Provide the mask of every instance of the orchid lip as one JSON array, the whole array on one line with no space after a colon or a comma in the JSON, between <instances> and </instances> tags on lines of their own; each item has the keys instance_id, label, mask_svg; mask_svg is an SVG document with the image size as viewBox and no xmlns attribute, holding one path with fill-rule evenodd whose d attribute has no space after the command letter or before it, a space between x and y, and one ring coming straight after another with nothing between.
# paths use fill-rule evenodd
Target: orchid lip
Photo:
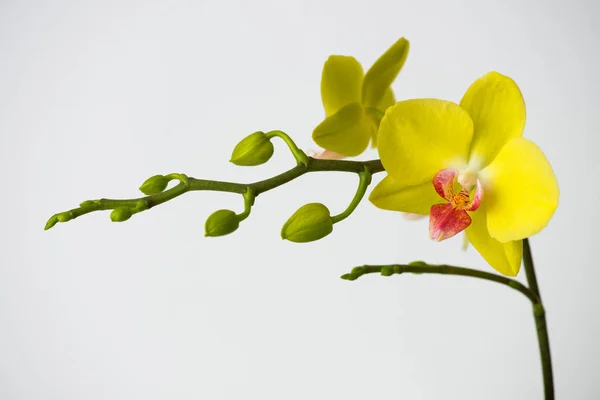
<instances>
[{"instance_id":1,"label":"orchid lip","mask_svg":"<svg viewBox=\"0 0 600 400\"><path fill-rule=\"evenodd\" d=\"M446 200L446 203L438 204L433 205L430 210L430 225L429 236L433 239L439 241L444 240L453 236L467 228L471 223L471 219L467 212L471 212L475 211L479 208L483 195L483 190L480 182L477 178L477 173L469 169L459 172L453 168L440 170L433 179L433 185L436 191L442 198ZM458 174L458 182L461 186L457 193L454 188L455 179ZM471 193L474 187L473 197L471 199Z\"/></svg>"}]
</instances>

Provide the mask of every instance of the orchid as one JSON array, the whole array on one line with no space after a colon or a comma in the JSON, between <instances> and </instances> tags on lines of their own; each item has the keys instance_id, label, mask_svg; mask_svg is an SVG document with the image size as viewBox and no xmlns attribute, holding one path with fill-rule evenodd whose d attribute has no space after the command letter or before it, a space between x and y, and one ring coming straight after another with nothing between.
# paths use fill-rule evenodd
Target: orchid
<instances>
[{"instance_id":1,"label":"orchid","mask_svg":"<svg viewBox=\"0 0 600 400\"><path fill-rule=\"evenodd\" d=\"M297 209L281 227L281 239L296 243L308 243L323 239L338 230L338 224L351 216L365 196L374 174L388 172L370 195L370 201L379 208L402 212L408 220L429 216L429 237L440 242L463 232L463 248L470 242L490 265L503 275L516 276L523 260L527 286L515 279L476 269L417 261L400 264L357 266L340 278L353 281L364 275L377 273L387 277L412 273L470 277L503 285L525 296L531 303L537 332L546 400L553 400L554 389L548 330L528 238L545 228L558 206L559 188L551 166L540 148L522 136L526 120L525 103L519 88L513 80L496 72L489 73L476 80L469 88L459 104L439 99L413 99L396 103L391 86L403 65L410 46L402 37L384 53L365 74L357 60L347 56L331 56L324 65L320 90L327 118L314 129L313 138L324 150L306 155L288 134L280 130L256 131L243 138L233 149L229 162L242 167L251 167L268 163L276 150L273 141L282 141L296 163L286 171L252 183L244 183L195 178L182 173L152 175L138 188L145 196L126 199L102 198L84 201L77 207L52 215L44 226L45 230L93 212L111 209L110 220L120 224L191 191L211 191L234 194L243 200L243 210L218 209L208 216L204 225L205 235L212 238L230 235L244 227L258 197L307 174L318 172L345 172L358 176L356 190L345 209L338 210L318 202L306 204ZM378 149L380 159L361 161L341 160L361 154L370 143Z\"/></svg>"},{"instance_id":2,"label":"orchid","mask_svg":"<svg viewBox=\"0 0 600 400\"><path fill-rule=\"evenodd\" d=\"M336 159L355 156L365 151L370 141L374 148L377 144L377 135L379 124L387 108L395 103L394 95L390 87L404 64L408 53L409 43L406 39L400 38L380 57L365 74L361 65L353 56L331 55L324 64L321 81L321 95L326 117L313 131L313 140L326 151L316 157Z\"/></svg>"},{"instance_id":3,"label":"orchid","mask_svg":"<svg viewBox=\"0 0 600 400\"><path fill-rule=\"evenodd\" d=\"M491 266L504 275L514 276L519 272L522 255L522 240L538 232L548 224L558 204L559 192L558 184L552 169L542 150L532 142L522 137L526 118L525 103L520 90L513 80L496 72L491 72L476 80L469 88L459 104L437 99L414 99L400 102L388 109L381 122L378 149L382 163L388 174L371 193L370 202L382 209L429 215L430 221L429 237L440 242L464 230L469 241Z\"/></svg>"}]
</instances>

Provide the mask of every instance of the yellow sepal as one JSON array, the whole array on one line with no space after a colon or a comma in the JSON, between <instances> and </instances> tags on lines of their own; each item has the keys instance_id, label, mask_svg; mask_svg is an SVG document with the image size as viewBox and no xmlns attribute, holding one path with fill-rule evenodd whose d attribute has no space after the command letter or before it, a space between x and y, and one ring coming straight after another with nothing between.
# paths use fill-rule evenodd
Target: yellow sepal
<instances>
[{"instance_id":1,"label":"yellow sepal","mask_svg":"<svg viewBox=\"0 0 600 400\"><path fill-rule=\"evenodd\" d=\"M512 79L496 72L491 72L476 80L469 88L460 102L460 106L468 112L473 120L474 128L473 140L470 151L470 158L474 160L478 168L482 168L488 165L496 156L505 143L511 139L522 135L524 129L526 117L525 103L519 88Z\"/></svg>"},{"instance_id":2,"label":"yellow sepal","mask_svg":"<svg viewBox=\"0 0 600 400\"><path fill-rule=\"evenodd\" d=\"M363 68L355 58L350 56L332 55L326 61L323 68L321 82L321 95L324 108L326 112L326 116L330 116L336 113L343 107L351 103L360 103L362 87L364 75Z\"/></svg>"},{"instance_id":3,"label":"yellow sepal","mask_svg":"<svg viewBox=\"0 0 600 400\"><path fill-rule=\"evenodd\" d=\"M383 98L403 66L408 54L409 48L409 43L405 38L401 38L382 54L367 72L364 79L362 94L362 102L365 107L377 107L381 102Z\"/></svg>"}]
</instances>

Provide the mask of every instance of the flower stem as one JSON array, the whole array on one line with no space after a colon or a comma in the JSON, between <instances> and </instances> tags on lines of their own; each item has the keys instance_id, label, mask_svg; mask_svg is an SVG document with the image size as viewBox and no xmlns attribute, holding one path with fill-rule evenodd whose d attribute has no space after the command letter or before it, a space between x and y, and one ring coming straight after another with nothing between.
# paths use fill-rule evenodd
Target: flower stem
<instances>
[{"instance_id":1,"label":"flower stem","mask_svg":"<svg viewBox=\"0 0 600 400\"><path fill-rule=\"evenodd\" d=\"M296 166L285 172L271 178L248 184L199 179L180 174L168 174L168 178L179 179L180 183L173 187L160 193L143 197L130 199L103 199L85 201L77 208L53 215L46 224L45 231L51 228L58 222L66 222L82 215L101 210L111 210L121 207L128 207L135 210L135 213L144 211L192 191L215 191L235 193L245 195L252 194L251 202L261 194L285 184L307 173L327 171L345 172L363 174L367 171L372 174L384 171L380 160L362 161L334 160L325 160L306 157L306 163L299 161ZM251 200L245 198L245 203ZM245 211L241 216L247 216ZM144 207L138 208L141 203Z\"/></svg>"},{"instance_id":2,"label":"flower stem","mask_svg":"<svg viewBox=\"0 0 600 400\"><path fill-rule=\"evenodd\" d=\"M367 166L365 166L365 170L359 174L359 183L356 194L347 208L341 213L330 218L334 224L339 222L345 219L352 214L364 196L369 185L370 185L372 176Z\"/></svg>"},{"instance_id":3,"label":"flower stem","mask_svg":"<svg viewBox=\"0 0 600 400\"><path fill-rule=\"evenodd\" d=\"M550 346L545 314L545 310L542 303L533 262L529 241L526 237L523 242L523 260L526 276L530 290L535 294L539 301L533 304L533 311L535 322L539 346L544 384L545 400L554 400L554 394L553 377Z\"/></svg>"},{"instance_id":4,"label":"flower stem","mask_svg":"<svg viewBox=\"0 0 600 400\"><path fill-rule=\"evenodd\" d=\"M244 201L244 212L241 212L243 213L237 215L239 219L239 221L242 221L246 219L250 214L252 205L254 204L255 199L255 195L250 187L248 187L246 191L243 195Z\"/></svg>"},{"instance_id":5,"label":"flower stem","mask_svg":"<svg viewBox=\"0 0 600 400\"><path fill-rule=\"evenodd\" d=\"M269 140L273 137L279 137L285 142L295 159L298 164L302 164L307 167L308 161L308 157L303 151L299 149L295 143L291 138L291 137L284 132L279 130L275 130L266 133L266 136Z\"/></svg>"},{"instance_id":6,"label":"flower stem","mask_svg":"<svg viewBox=\"0 0 600 400\"><path fill-rule=\"evenodd\" d=\"M379 273L384 276L390 276L394 274L410 273L423 274L436 274L466 276L491 281L505 285L525 295L532 304L536 327L541 358L544 386L545 400L554 400L553 376L549 340L544 308L541 299L528 239L524 239L523 244L523 261L529 287L528 287L513 279L504 276L473 269L444 265L431 265L420 261L411 263L407 265L385 265L375 266L367 265L356 267L348 274L342 275L341 279L350 280L355 280L366 274Z\"/></svg>"},{"instance_id":7,"label":"flower stem","mask_svg":"<svg viewBox=\"0 0 600 400\"><path fill-rule=\"evenodd\" d=\"M367 265L356 267L349 273L341 276L342 279L353 281L366 274L379 273L384 276L390 276L394 274L412 273L415 274L436 274L462 276L466 276L498 283L509 287L523 294L530 300L532 304L538 304L539 300L533 291L516 280L500 275L474 269L447 265L432 265L419 261L408 264L380 265Z\"/></svg>"}]
</instances>

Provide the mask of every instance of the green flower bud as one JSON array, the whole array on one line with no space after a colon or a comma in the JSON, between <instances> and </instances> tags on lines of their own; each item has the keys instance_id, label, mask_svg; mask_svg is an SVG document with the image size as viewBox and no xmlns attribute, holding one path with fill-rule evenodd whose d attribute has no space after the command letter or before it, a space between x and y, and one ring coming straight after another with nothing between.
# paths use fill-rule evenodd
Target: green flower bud
<instances>
[{"instance_id":1,"label":"green flower bud","mask_svg":"<svg viewBox=\"0 0 600 400\"><path fill-rule=\"evenodd\" d=\"M97 204L97 201L95 200L87 200L81 203L80 202L80 207L84 207L93 206Z\"/></svg>"},{"instance_id":2,"label":"green flower bud","mask_svg":"<svg viewBox=\"0 0 600 400\"><path fill-rule=\"evenodd\" d=\"M58 223L58 218L55 214L54 216L50 217L45 226L44 230L46 230L50 229Z\"/></svg>"},{"instance_id":3,"label":"green flower bud","mask_svg":"<svg viewBox=\"0 0 600 400\"><path fill-rule=\"evenodd\" d=\"M411 261L413 262L409 262L408 265L415 266L428 266L426 265L428 264L423 261Z\"/></svg>"},{"instance_id":4,"label":"green flower bud","mask_svg":"<svg viewBox=\"0 0 600 400\"><path fill-rule=\"evenodd\" d=\"M389 266L383 266L381 269L381 275L384 276L389 276L393 275L394 272L393 267L388 265Z\"/></svg>"},{"instance_id":5,"label":"green flower bud","mask_svg":"<svg viewBox=\"0 0 600 400\"><path fill-rule=\"evenodd\" d=\"M230 161L234 164L240 166L254 166L264 164L270 159L274 152L274 146L264 132L258 131L248 136L238 143L234 149Z\"/></svg>"},{"instance_id":6,"label":"green flower bud","mask_svg":"<svg viewBox=\"0 0 600 400\"><path fill-rule=\"evenodd\" d=\"M56 215L58 222L64 223L62 222L67 222L73 219L74 215L69 211L58 214L57 217Z\"/></svg>"},{"instance_id":7,"label":"green flower bud","mask_svg":"<svg viewBox=\"0 0 600 400\"><path fill-rule=\"evenodd\" d=\"M205 236L210 237L224 236L233 232L239 228L239 219L235 212L230 210L222 209L217 211L216 211L207 218L205 225Z\"/></svg>"},{"instance_id":8,"label":"green flower bud","mask_svg":"<svg viewBox=\"0 0 600 400\"><path fill-rule=\"evenodd\" d=\"M350 274L355 276L362 275L364 272L364 268L360 266L356 267L355 267L351 270Z\"/></svg>"},{"instance_id":9,"label":"green flower bud","mask_svg":"<svg viewBox=\"0 0 600 400\"><path fill-rule=\"evenodd\" d=\"M168 185L169 179L162 175L156 175L149 178L140 186L139 190L146 195L152 195L160 193L164 191Z\"/></svg>"},{"instance_id":10,"label":"green flower bud","mask_svg":"<svg viewBox=\"0 0 600 400\"><path fill-rule=\"evenodd\" d=\"M283 226L281 232L281 237L290 241L300 243L315 241L327 236L333 229L333 224L330 216L330 212L327 207L320 203L310 203L303 206L294 213L286 222Z\"/></svg>"},{"instance_id":11,"label":"green flower bud","mask_svg":"<svg viewBox=\"0 0 600 400\"><path fill-rule=\"evenodd\" d=\"M137 212L141 212L149 209L150 208L147 200L145 199L141 199L136 203L135 210Z\"/></svg>"},{"instance_id":12,"label":"green flower bud","mask_svg":"<svg viewBox=\"0 0 600 400\"><path fill-rule=\"evenodd\" d=\"M110 219L114 222L123 222L127 220L132 217L132 212L130 208L125 206L115 208L110 215Z\"/></svg>"}]
</instances>

